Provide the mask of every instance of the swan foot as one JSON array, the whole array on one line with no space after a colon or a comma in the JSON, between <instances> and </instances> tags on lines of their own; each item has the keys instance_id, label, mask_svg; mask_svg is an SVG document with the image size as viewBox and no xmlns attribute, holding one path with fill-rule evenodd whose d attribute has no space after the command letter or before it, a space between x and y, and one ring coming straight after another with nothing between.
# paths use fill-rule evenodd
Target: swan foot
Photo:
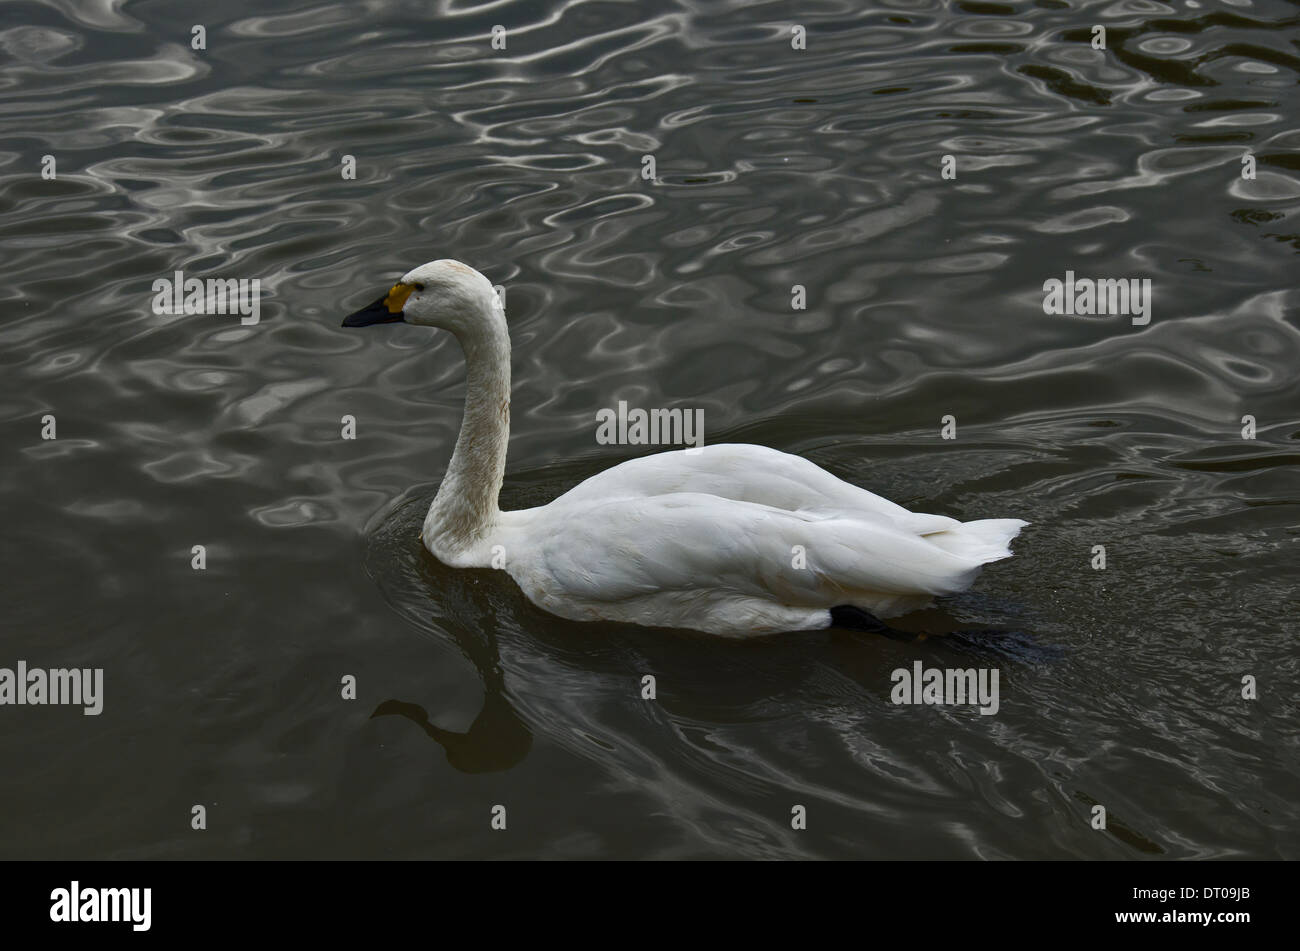
<instances>
[{"instance_id":1,"label":"swan foot","mask_svg":"<svg viewBox=\"0 0 1300 951\"><path fill-rule=\"evenodd\" d=\"M953 630L945 632L925 631L910 632L892 628L865 610L851 605L844 605L830 609L831 627L879 634L898 640L921 642L934 637L937 645L964 653L994 658L999 657L1031 663L1050 663L1066 656L1066 650L1060 646L1039 644L1032 635L1018 630L998 628Z\"/></svg>"},{"instance_id":2,"label":"swan foot","mask_svg":"<svg viewBox=\"0 0 1300 951\"><path fill-rule=\"evenodd\" d=\"M895 639L912 641L924 638L926 635L902 631L889 626L869 612L852 605L843 605L830 608L831 627L869 632L886 636Z\"/></svg>"}]
</instances>

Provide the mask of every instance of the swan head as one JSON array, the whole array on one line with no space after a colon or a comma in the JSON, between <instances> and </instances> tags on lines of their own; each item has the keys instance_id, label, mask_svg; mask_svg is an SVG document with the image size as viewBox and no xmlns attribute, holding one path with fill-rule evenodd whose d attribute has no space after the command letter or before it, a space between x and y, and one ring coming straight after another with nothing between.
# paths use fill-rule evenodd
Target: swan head
<instances>
[{"instance_id":1,"label":"swan head","mask_svg":"<svg viewBox=\"0 0 1300 951\"><path fill-rule=\"evenodd\" d=\"M502 306L494 288L485 276L467 265L451 259L440 259L422 265L408 272L383 297L345 318L342 327L358 327L397 322L441 328L458 334L470 331L493 315L504 316Z\"/></svg>"}]
</instances>

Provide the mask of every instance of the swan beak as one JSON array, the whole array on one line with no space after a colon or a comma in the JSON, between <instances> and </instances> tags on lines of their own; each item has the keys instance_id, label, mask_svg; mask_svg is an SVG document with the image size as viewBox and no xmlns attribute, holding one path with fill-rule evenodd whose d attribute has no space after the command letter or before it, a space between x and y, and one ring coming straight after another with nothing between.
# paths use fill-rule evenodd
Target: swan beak
<instances>
[{"instance_id":1,"label":"swan beak","mask_svg":"<svg viewBox=\"0 0 1300 951\"><path fill-rule=\"evenodd\" d=\"M403 308L406 300L414 289L411 285L398 283L384 296L367 306L347 316L342 323L342 327L362 327L378 324L404 321Z\"/></svg>"}]
</instances>

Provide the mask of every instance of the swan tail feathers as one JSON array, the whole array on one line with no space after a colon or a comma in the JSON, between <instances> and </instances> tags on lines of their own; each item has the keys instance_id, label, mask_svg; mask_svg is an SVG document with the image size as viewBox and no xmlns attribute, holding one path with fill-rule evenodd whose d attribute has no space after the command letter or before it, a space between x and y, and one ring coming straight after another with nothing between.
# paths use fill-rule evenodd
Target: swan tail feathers
<instances>
[{"instance_id":1,"label":"swan tail feathers","mask_svg":"<svg viewBox=\"0 0 1300 951\"><path fill-rule=\"evenodd\" d=\"M984 519L962 523L951 529L923 536L926 541L947 552L978 565L1011 557L1010 543L1029 522L1018 519Z\"/></svg>"}]
</instances>

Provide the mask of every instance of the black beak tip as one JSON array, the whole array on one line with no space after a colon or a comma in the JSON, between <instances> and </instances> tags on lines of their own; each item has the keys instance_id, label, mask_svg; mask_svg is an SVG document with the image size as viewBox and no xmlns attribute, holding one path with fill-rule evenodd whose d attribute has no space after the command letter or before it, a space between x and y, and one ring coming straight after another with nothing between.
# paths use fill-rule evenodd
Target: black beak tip
<instances>
[{"instance_id":1,"label":"black beak tip","mask_svg":"<svg viewBox=\"0 0 1300 951\"><path fill-rule=\"evenodd\" d=\"M345 317L341 326L348 328L363 327L384 323L404 322L404 315L400 312L393 314L385 304L386 297L379 300Z\"/></svg>"}]
</instances>

